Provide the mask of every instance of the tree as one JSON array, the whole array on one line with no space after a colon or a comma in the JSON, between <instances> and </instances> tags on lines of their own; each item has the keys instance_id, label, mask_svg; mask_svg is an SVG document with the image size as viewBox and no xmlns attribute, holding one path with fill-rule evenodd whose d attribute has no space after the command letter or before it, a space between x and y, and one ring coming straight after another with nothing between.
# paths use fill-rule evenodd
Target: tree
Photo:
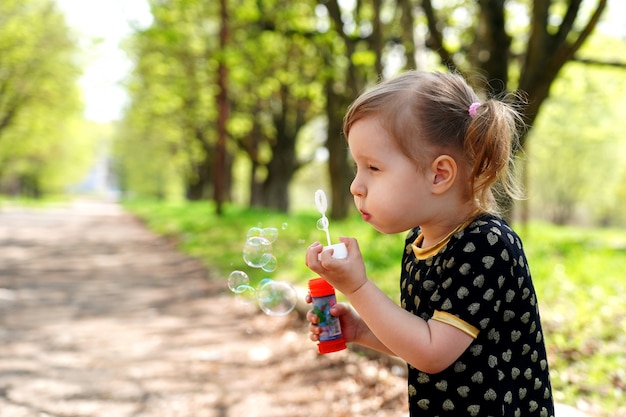
<instances>
[{"instance_id":1,"label":"tree","mask_svg":"<svg viewBox=\"0 0 626 417\"><path fill-rule=\"evenodd\" d=\"M310 158L298 156L297 147L300 131L323 110L319 74L323 64L315 45L315 20L304 17L313 15L314 1L256 1L238 13L238 28L235 35L237 50L232 52L233 80L237 85L232 87L235 99L232 104L234 120L232 134L240 149L244 151L251 162L250 179L250 204L285 211L289 209L289 185L294 175Z\"/></svg>"},{"instance_id":2,"label":"tree","mask_svg":"<svg viewBox=\"0 0 626 417\"><path fill-rule=\"evenodd\" d=\"M145 172L147 167L157 170L168 167L169 182L180 181L183 185L186 197L191 200L205 199L212 195L217 139L216 75L220 61L216 59L219 49L219 10L215 5L201 1L171 0L152 4L153 23L150 27L138 31L128 42L127 49L136 63L129 85L131 102L125 118L126 130L134 134L118 139L127 143L118 145L118 149L143 149L150 148L160 155L157 164L139 165L136 151L124 153L125 162L121 164L127 172L124 177L142 182L140 173ZM160 196L165 191L162 184L149 187ZM135 183L126 185L131 188L139 184ZM229 173L227 164L222 171ZM162 174L151 178L161 178ZM230 181L224 178L225 185Z\"/></svg>"},{"instance_id":3,"label":"tree","mask_svg":"<svg viewBox=\"0 0 626 417\"><path fill-rule=\"evenodd\" d=\"M529 137L528 158L529 190L533 215L560 224L582 221L603 225L624 225L623 199L619 198L626 173L626 139L619 121L626 105L626 72L613 66L591 66L577 61L566 65L552 87L553 94L546 101ZM622 40L596 32L581 50L581 55L596 62L610 62L612 58L626 53L626 46Z\"/></svg>"},{"instance_id":4,"label":"tree","mask_svg":"<svg viewBox=\"0 0 626 417\"><path fill-rule=\"evenodd\" d=\"M228 89L228 67L224 56L219 61L217 74L217 85L218 91L216 97L218 111L217 124L217 140L215 152L215 171L213 188L217 214L221 215L222 213L226 190L226 159L227 121L229 116ZM227 48L230 36L229 29L227 0L220 0L220 12L219 48L223 51Z\"/></svg>"},{"instance_id":5,"label":"tree","mask_svg":"<svg viewBox=\"0 0 626 417\"><path fill-rule=\"evenodd\" d=\"M548 98L551 86L565 64L574 58L576 53L595 29L607 4L607 0L597 0L594 8L587 12L582 6L583 0L535 0L531 2L496 0L480 0L475 4L464 4L467 15L476 15L476 25L463 27L459 32L450 25L448 19L456 14L449 8L434 9L431 0L422 0L422 8L429 31L426 46L438 54L443 64L452 70L471 73L477 71L489 84L481 86L491 95L500 96L511 91L522 91L524 96L518 96L517 104L523 110L527 126L520 126L520 147L525 148L528 129L534 122L544 101ZM513 17L518 20L527 20L527 24L511 29L515 24ZM512 202L506 201L507 216L511 216ZM448 31L453 33L453 39L445 35Z\"/></svg>"},{"instance_id":6,"label":"tree","mask_svg":"<svg viewBox=\"0 0 626 417\"><path fill-rule=\"evenodd\" d=\"M154 22L151 27L136 33L128 45L137 63L131 83L132 101L126 121L140 134L123 139L140 147L148 145L170 150L170 160L186 161L188 165L180 167L187 175L187 199L208 198L210 187L219 212L222 203L229 200L233 161L238 151L243 150L251 161L251 204L286 211L288 207L288 186L294 174L303 162L298 160L295 150L299 129L321 111L318 76L320 66L316 51L305 33L311 31L311 22L300 18L312 10L314 1L254 1L244 0L221 2L218 7L199 0L192 1L170 0L153 4ZM127 158L128 169L142 169ZM156 145L166 139L170 146ZM163 127L154 129L156 123Z\"/></svg>"},{"instance_id":7,"label":"tree","mask_svg":"<svg viewBox=\"0 0 626 417\"><path fill-rule=\"evenodd\" d=\"M76 79L81 75L76 64L77 47L71 36L63 16L55 8L54 3L47 0L7 0L0 2L0 182L5 192L39 196L45 192L61 190L71 182L78 180L85 169L85 145L83 138L69 134L69 124L81 109Z\"/></svg>"}]
</instances>

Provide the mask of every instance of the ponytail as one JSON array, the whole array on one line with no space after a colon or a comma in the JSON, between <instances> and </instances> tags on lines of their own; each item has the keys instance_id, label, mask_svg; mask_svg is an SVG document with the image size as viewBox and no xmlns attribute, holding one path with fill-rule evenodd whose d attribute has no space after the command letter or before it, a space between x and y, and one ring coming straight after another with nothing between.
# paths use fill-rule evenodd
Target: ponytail
<instances>
[{"instance_id":1,"label":"ponytail","mask_svg":"<svg viewBox=\"0 0 626 417\"><path fill-rule=\"evenodd\" d=\"M497 99L489 99L482 103L473 103L469 106L468 113L470 120L463 143L465 153L471 163L470 184L472 190L482 209L491 212L498 212L495 193L513 199L519 199L524 196L514 174L514 154L517 150L518 138L517 128L519 123L523 123L520 114L510 105Z\"/></svg>"}]
</instances>

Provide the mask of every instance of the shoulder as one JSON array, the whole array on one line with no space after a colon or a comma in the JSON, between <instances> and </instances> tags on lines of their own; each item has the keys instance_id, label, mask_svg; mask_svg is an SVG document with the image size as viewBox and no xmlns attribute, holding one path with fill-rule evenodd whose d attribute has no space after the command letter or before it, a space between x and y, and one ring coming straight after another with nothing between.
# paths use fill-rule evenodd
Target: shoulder
<instances>
[{"instance_id":1,"label":"shoulder","mask_svg":"<svg viewBox=\"0 0 626 417\"><path fill-rule=\"evenodd\" d=\"M450 246L452 246L457 250L469 251L473 247L484 252L488 252L506 250L511 253L523 252L523 246L520 238L504 219L490 214L484 214L479 216L464 229L456 233L450 241Z\"/></svg>"},{"instance_id":2,"label":"shoulder","mask_svg":"<svg viewBox=\"0 0 626 417\"><path fill-rule=\"evenodd\" d=\"M505 276L511 275L529 275L527 261L520 238L507 223L506 221L496 216L485 214L478 217L464 229L456 233L442 253L444 260L443 265L447 267L457 267L465 271L472 271L472 274L493 274Z\"/></svg>"}]
</instances>

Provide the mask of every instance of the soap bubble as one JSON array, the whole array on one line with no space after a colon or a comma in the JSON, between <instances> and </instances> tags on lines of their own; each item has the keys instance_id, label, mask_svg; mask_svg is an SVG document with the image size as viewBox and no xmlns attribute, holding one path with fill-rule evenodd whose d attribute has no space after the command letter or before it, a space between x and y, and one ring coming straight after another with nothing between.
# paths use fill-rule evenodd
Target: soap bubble
<instances>
[{"instance_id":1,"label":"soap bubble","mask_svg":"<svg viewBox=\"0 0 626 417\"><path fill-rule=\"evenodd\" d=\"M246 239L248 239L252 237L258 237L263 236L263 229L259 227L253 227L249 229L247 233Z\"/></svg>"},{"instance_id":2,"label":"soap bubble","mask_svg":"<svg viewBox=\"0 0 626 417\"><path fill-rule=\"evenodd\" d=\"M264 313L271 316L283 316L288 314L294 309L297 302L297 293L293 286L284 282L270 280L259 288L256 295L259 306Z\"/></svg>"},{"instance_id":3,"label":"soap bubble","mask_svg":"<svg viewBox=\"0 0 626 417\"><path fill-rule=\"evenodd\" d=\"M277 239L278 235L278 229L273 227L268 227L270 228L266 228L262 229L262 236L266 238L270 243L272 243Z\"/></svg>"},{"instance_id":4,"label":"soap bubble","mask_svg":"<svg viewBox=\"0 0 626 417\"><path fill-rule=\"evenodd\" d=\"M328 229L329 225L329 223L328 218L324 217L322 217L317 221L316 226L318 230L322 230L323 231Z\"/></svg>"},{"instance_id":5,"label":"soap bubble","mask_svg":"<svg viewBox=\"0 0 626 417\"><path fill-rule=\"evenodd\" d=\"M288 228L288 224L289 223L286 222L282 223L281 228L283 230L287 230Z\"/></svg>"},{"instance_id":6,"label":"soap bubble","mask_svg":"<svg viewBox=\"0 0 626 417\"><path fill-rule=\"evenodd\" d=\"M254 268L261 268L269 259L266 255L272 255L272 245L270 241L264 237L258 236L252 236L246 240L243 250L243 258L246 264Z\"/></svg>"},{"instance_id":7,"label":"soap bubble","mask_svg":"<svg viewBox=\"0 0 626 417\"><path fill-rule=\"evenodd\" d=\"M238 287L242 285L249 285L249 278L247 274L242 271L236 270L231 272L228 278L228 286L231 291L235 292Z\"/></svg>"},{"instance_id":8,"label":"soap bubble","mask_svg":"<svg viewBox=\"0 0 626 417\"><path fill-rule=\"evenodd\" d=\"M262 270L266 272L274 272L277 268L277 261L276 257L272 254L264 254L261 260L262 264Z\"/></svg>"},{"instance_id":9,"label":"soap bubble","mask_svg":"<svg viewBox=\"0 0 626 417\"><path fill-rule=\"evenodd\" d=\"M272 281L272 279L268 278L264 278L257 284L256 289L258 291L266 284Z\"/></svg>"},{"instance_id":10,"label":"soap bubble","mask_svg":"<svg viewBox=\"0 0 626 417\"><path fill-rule=\"evenodd\" d=\"M240 285L234 289L237 299L240 303L245 304L250 304L256 302L256 290L249 285Z\"/></svg>"},{"instance_id":11,"label":"soap bubble","mask_svg":"<svg viewBox=\"0 0 626 417\"><path fill-rule=\"evenodd\" d=\"M228 276L228 286L241 304L249 304L256 303L265 314L272 316L283 316L289 314L295 307L297 300L297 292L291 284L275 281L269 278L263 278L254 289L250 284L250 279L246 273L236 269ZM255 268L261 268L266 272L274 272L277 268L277 259L273 253L272 243L277 239L280 230L275 227L262 228L260 223L257 227L253 227L248 230L242 253L244 262L249 266ZM282 223L283 231L288 227L286 223Z\"/></svg>"}]
</instances>

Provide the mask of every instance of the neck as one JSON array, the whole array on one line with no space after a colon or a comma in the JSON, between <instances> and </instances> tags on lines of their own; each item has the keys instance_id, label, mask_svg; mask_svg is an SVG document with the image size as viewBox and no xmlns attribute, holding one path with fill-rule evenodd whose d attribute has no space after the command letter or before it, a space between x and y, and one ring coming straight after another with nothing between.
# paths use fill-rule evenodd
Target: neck
<instances>
[{"instance_id":1,"label":"neck","mask_svg":"<svg viewBox=\"0 0 626 417\"><path fill-rule=\"evenodd\" d=\"M471 204L467 204L448 213L448 215L443 221L434 221L424 225L420 225L420 228L423 238L421 247L425 249L436 245L453 232L457 231L460 226L465 226L482 211L475 203L471 202Z\"/></svg>"}]
</instances>

